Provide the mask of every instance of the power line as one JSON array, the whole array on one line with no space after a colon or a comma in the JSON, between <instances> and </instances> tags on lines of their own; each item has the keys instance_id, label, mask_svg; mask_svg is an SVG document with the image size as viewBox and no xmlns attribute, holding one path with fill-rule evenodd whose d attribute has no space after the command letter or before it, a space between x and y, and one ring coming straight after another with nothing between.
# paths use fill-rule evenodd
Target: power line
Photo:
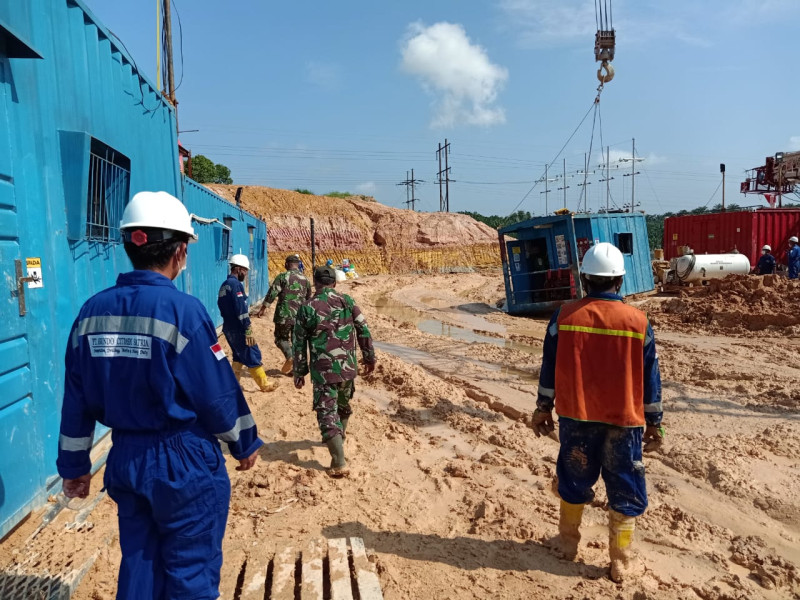
<instances>
[{"instance_id":1,"label":"power line","mask_svg":"<svg viewBox=\"0 0 800 600\"><path fill-rule=\"evenodd\" d=\"M547 167L551 167L560 156L563 151L580 128L588 116L595 106L595 102L594 100L591 106L575 129L561 148L556 156L552 160ZM540 180L536 180L533 185L509 214L513 214L522 204L528 196L535 188L539 181Z\"/></svg>"}]
</instances>

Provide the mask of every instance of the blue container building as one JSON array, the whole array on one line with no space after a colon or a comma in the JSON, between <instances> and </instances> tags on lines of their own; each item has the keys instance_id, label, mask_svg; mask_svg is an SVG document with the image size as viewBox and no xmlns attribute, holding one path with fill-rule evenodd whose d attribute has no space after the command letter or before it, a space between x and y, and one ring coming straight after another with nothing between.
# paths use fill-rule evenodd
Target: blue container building
<instances>
[{"instance_id":1,"label":"blue container building","mask_svg":"<svg viewBox=\"0 0 800 600\"><path fill-rule=\"evenodd\" d=\"M579 275L579 268L583 255L592 244L609 241L622 251L625 261L626 274L621 292L625 296L653 290L654 286L645 217L639 213L602 213L598 214L570 214L535 218L499 229L499 237L506 295L506 306L510 314L537 314L551 312L566 301L582 298L584 294Z\"/></svg>"},{"instance_id":2,"label":"blue container building","mask_svg":"<svg viewBox=\"0 0 800 600\"><path fill-rule=\"evenodd\" d=\"M194 216L199 242L190 246L187 270L176 280L177 287L200 298L219 325L220 319L216 304L218 289L228 271L228 258L235 253L249 254L252 265L248 286L253 302L264 297L268 283L265 223L184 176L180 164L174 109L143 74L120 40L98 22L81 0L0 0L0 267L4 273L0 305L0 538L60 486L55 467L63 390L63 357L69 330L81 304L94 293L114 284L118 273L132 269L120 241L118 226L122 211L132 195L141 190L164 190L181 199Z\"/></svg>"}]
</instances>

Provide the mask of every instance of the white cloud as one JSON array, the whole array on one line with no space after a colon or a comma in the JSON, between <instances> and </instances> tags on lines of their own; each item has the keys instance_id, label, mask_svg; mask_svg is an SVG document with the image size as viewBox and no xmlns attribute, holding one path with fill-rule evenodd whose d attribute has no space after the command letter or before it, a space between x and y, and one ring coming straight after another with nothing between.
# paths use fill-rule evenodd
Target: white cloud
<instances>
[{"instance_id":1,"label":"white cloud","mask_svg":"<svg viewBox=\"0 0 800 600\"><path fill-rule=\"evenodd\" d=\"M790 151L796 151L800 150L800 136L792 136L789 140L789 147Z\"/></svg>"},{"instance_id":2,"label":"white cloud","mask_svg":"<svg viewBox=\"0 0 800 600\"><path fill-rule=\"evenodd\" d=\"M372 181L368 181L360 184L356 186L356 190L359 194L373 196L375 195L377 188L376 184Z\"/></svg>"},{"instance_id":3,"label":"white cloud","mask_svg":"<svg viewBox=\"0 0 800 600\"><path fill-rule=\"evenodd\" d=\"M321 88L328 90L338 89L341 83L341 70L338 65L331 63L312 61L306 62L306 80L311 83Z\"/></svg>"},{"instance_id":4,"label":"white cloud","mask_svg":"<svg viewBox=\"0 0 800 600\"><path fill-rule=\"evenodd\" d=\"M462 25L443 22L426 27L421 23L410 24L402 52L401 69L418 78L425 89L435 96L435 110L431 125L435 127L445 127L463 124L489 126L505 122L505 112L496 103L498 94L508 78L508 69L491 62L485 49L471 42Z\"/></svg>"}]
</instances>

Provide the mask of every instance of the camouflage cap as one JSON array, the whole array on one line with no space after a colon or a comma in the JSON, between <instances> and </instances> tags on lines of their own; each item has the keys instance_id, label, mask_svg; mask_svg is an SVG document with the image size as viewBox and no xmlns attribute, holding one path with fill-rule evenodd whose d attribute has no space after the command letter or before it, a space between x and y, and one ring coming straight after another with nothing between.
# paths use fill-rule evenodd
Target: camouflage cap
<instances>
[{"instance_id":1,"label":"camouflage cap","mask_svg":"<svg viewBox=\"0 0 800 600\"><path fill-rule=\"evenodd\" d=\"M298 254L294 254L287 256L285 260L286 263L298 263L300 262L300 258Z\"/></svg>"},{"instance_id":2,"label":"camouflage cap","mask_svg":"<svg viewBox=\"0 0 800 600\"><path fill-rule=\"evenodd\" d=\"M330 279L334 281L336 280L336 273L334 268L329 266L319 266L314 269L314 280Z\"/></svg>"}]
</instances>

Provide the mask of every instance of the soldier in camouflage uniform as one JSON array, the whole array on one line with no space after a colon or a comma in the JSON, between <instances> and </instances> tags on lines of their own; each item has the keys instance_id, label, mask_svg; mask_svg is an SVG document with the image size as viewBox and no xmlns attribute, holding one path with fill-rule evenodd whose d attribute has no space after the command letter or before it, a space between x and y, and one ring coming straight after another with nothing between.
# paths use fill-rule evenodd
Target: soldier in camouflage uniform
<instances>
[{"instance_id":1,"label":"soldier in camouflage uniform","mask_svg":"<svg viewBox=\"0 0 800 600\"><path fill-rule=\"evenodd\" d=\"M278 299L273 320L275 325L274 334L275 345L279 348L285 357L285 361L280 371L291 377L292 371L292 334L296 315L300 306L311 297L312 291L310 281L299 271L300 259L297 254L286 257L285 266L287 271L277 276L270 287L263 304L256 316L261 317L269 304Z\"/></svg>"},{"instance_id":2,"label":"soldier in camouflage uniform","mask_svg":"<svg viewBox=\"0 0 800 600\"><path fill-rule=\"evenodd\" d=\"M354 393L354 381L357 375L356 341L361 350L364 375L370 374L374 370L376 359L369 330L363 314L350 296L335 291L336 280L334 268L325 266L314 269L315 294L298 311L294 328L294 367L295 387L300 390L305 384L305 375L309 373L308 349L310 349L310 371L313 390L313 404L322 436L332 456L330 475L336 477L347 475L343 444L347 425L351 414L350 401Z\"/></svg>"}]
</instances>

